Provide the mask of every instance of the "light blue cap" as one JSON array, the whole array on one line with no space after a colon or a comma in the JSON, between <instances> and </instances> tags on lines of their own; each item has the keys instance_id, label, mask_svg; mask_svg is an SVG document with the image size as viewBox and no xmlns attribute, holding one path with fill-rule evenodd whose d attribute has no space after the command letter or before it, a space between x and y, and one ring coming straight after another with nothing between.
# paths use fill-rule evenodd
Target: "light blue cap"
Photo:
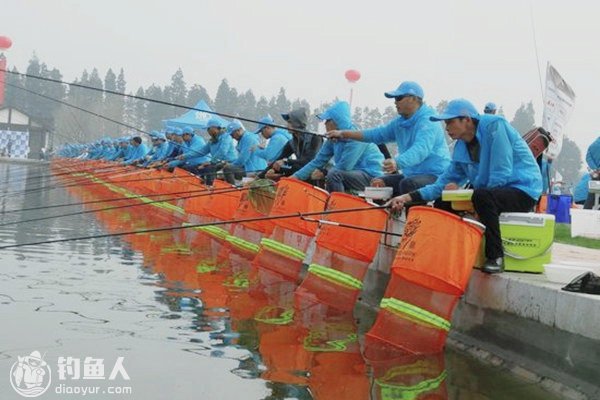
<instances>
[{"instance_id":1,"label":"light blue cap","mask_svg":"<svg viewBox=\"0 0 600 400\"><path fill-rule=\"evenodd\" d=\"M178 136L183 136L183 130L180 128L174 128L173 133Z\"/></svg>"},{"instance_id":2,"label":"light blue cap","mask_svg":"<svg viewBox=\"0 0 600 400\"><path fill-rule=\"evenodd\" d=\"M156 139L164 140L166 141L167 139L165 134L161 132L157 132L155 136L153 137Z\"/></svg>"},{"instance_id":3,"label":"light blue cap","mask_svg":"<svg viewBox=\"0 0 600 400\"><path fill-rule=\"evenodd\" d=\"M194 132L192 127L190 126L185 126L183 129L183 133L186 134L193 134Z\"/></svg>"},{"instance_id":4,"label":"light blue cap","mask_svg":"<svg viewBox=\"0 0 600 400\"><path fill-rule=\"evenodd\" d=\"M424 93L422 87L418 83L411 81L405 81L400 84L397 89L384 93L385 97L392 98L400 96L404 96L408 95L424 98Z\"/></svg>"},{"instance_id":5,"label":"light blue cap","mask_svg":"<svg viewBox=\"0 0 600 400\"><path fill-rule=\"evenodd\" d=\"M324 121L331 119L333 119L341 114L346 114L350 116L351 112L349 103L342 101L337 101L330 106L322 113L316 115L317 118Z\"/></svg>"},{"instance_id":6,"label":"light blue cap","mask_svg":"<svg viewBox=\"0 0 600 400\"><path fill-rule=\"evenodd\" d=\"M480 116L476 109L471 102L465 99L455 99L450 101L443 112L441 114L432 116L430 118L431 121L436 121L447 120L460 117L468 117L476 119L479 119Z\"/></svg>"},{"instance_id":7,"label":"light blue cap","mask_svg":"<svg viewBox=\"0 0 600 400\"><path fill-rule=\"evenodd\" d=\"M266 115L260 119L258 125L258 129L253 132L257 134L259 133L267 126L271 124L274 124L275 121L273 119L270 115Z\"/></svg>"},{"instance_id":8,"label":"light blue cap","mask_svg":"<svg viewBox=\"0 0 600 400\"><path fill-rule=\"evenodd\" d=\"M226 128L227 126L227 122L220 118L215 116L212 116L208 121L206 126L206 130L212 127L222 128Z\"/></svg>"},{"instance_id":9,"label":"light blue cap","mask_svg":"<svg viewBox=\"0 0 600 400\"><path fill-rule=\"evenodd\" d=\"M159 133L158 131L154 130L150 132L149 135L150 137L155 138Z\"/></svg>"},{"instance_id":10,"label":"light blue cap","mask_svg":"<svg viewBox=\"0 0 600 400\"><path fill-rule=\"evenodd\" d=\"M170 134L170 133L174 133L174 130L175 128L171 126L166 126L165 131L165 133Z\"/></svg>"},{"instance_id":11,"label":"light blue cap","mask_svg":"<svg viewBox=\"0 0 600 400\"><path fill-rule=\"evenodd\" d=\"M227 125L227 133L230 134L239 129L241 129L245 130L245 128L241 121L240 121L237 119L233 119L233 121Z\"/></svg>"},{"instance_id":12,"label":"light blue cap","mask_svg":"<svg viewBox=\"0 0 600 400\"><path fill-rule=\"evenodd\" d=\"M492 102L487 102L485 106L484 111L492 111L497 110L497 108L496 104Z\"/></svg>"}]
</instances>

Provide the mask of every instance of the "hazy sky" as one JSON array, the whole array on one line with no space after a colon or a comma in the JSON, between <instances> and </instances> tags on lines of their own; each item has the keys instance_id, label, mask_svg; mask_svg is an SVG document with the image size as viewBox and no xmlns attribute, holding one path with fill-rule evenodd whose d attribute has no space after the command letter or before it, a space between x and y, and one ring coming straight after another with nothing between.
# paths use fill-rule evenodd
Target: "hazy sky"
<instances>
[{"instance_id":1,"label":"hazy sky","mask_svg":"<svg viewBox=\"0 0 600 400\"><path fill-rule=\"evenodd\" d=\"M537 122L541 122L542 98L532 30L532 14L535 27L542 79L547 61L551 61L577 94L575 111L567 127L567 135L578 143L583 152L600 133L596 107L600 102L600 20L600 5L595 1L507 0L493 2L460 0L436 1L372 1L280 0L216 1L46 0L1 0L0 34L11 37L14 45L7 54L9 65L24 70L33 52L52 67L59 68L67 80L72 80L85 69L98 68L102 77L108 68L125 68L129 91L152 83L167 84L178 67L182 67L187 84L200 83L214 96L222 77L240 92L251 88L257 96L274 96L280 87L285 87L289 98L306 98L313 106L336 97L347 98L350 89L343 76L345 69L358 69L363 76L355 86L354 105L384 107L393 103L383 97L383 92L395 88L402 80L416 80L425 88L425 101L435 106L441 99L468 98L481 108L488 101L495 101L510 119L521 102L534 101Z\"/></svg>"}]
</instances>

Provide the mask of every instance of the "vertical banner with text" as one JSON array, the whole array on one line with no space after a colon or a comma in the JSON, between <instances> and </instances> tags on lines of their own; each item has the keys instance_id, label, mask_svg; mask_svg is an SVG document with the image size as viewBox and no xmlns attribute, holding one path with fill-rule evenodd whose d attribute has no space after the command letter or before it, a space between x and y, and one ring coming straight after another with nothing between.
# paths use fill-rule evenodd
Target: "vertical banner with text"
<instances>
[{"instance_id":1,"label":"vertical banner with text","mask_svg":"<svg viewBox=\"0 0 600 400\"><path fill-rule=\"evenodd\" d=\"M544 105L542 121L542 127L552 134L554 140L550 144L546 154L551 158L556 158L561 151L564 134L564 128L572 113L575 102L575 94L573 90L565 81L554 67L549 62L547 66L546 84L544 100Z\"/></svg>"}]
</instances>

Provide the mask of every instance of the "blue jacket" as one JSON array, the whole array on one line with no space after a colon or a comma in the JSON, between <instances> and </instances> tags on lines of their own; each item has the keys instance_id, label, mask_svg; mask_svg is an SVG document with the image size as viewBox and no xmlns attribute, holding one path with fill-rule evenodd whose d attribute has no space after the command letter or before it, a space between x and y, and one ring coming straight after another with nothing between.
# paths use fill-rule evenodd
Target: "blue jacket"
<instances>
[{"instance_id":1,"label":"blue jacket","mask_svg":"<svg viewBox=\"0 0 600 400\"><path fill-rule=\"evenodd\" d=\"M248 172L256 172L264 170L267 166L266 160L259 157L250 150L259 144L258 136L251 132L246 131L240 138L236 147L238 154L238 158L232 162L233 165L243 167Z\"/></svg>"},{"instance_id":2,"label":"blue jacket","mask_svg":"<svg viewBox=\"0 0 600 400\"><path fill-rule=\"evenodd\" d=\"M205 154L201 154L201 150L203 149L207 142L200 136L192 133L191 140L183 142L183 146L181 150L184 157L184 162L188 164L195 165L201 164L207 162L209 162L211 158Z\"/></svg>"},{"instance_id":3,"label":"blue jacket","mask_svg":"<svg viewBox=\"0 0 600 400\"><path fill-rule=\"evenodd\" d=\"M292 135L288 131L281 129L276 129L273 133L268 142L267 146L263 149L257 149L254 151L255 155L267 161L267 163L271 163L279 159L279 155L280 155L283 148L288 141L292 139Z\"/></svg>"},{"instance_id":4,"label":"blue jacket","mask_svg":"<svg viewBox=\"0 0 600 400\"><path fill-rule=\"evenodd\" d=\"M589 147L586 154L586 161L590 169L595 170L600 168L600 137L598 137Z\"/></svg>"},{"instance_id":5,"label":"blue jacket","mask_svg":"<svg viewBox=\"0 0 600 400\"><path fill-rule=\"evenodd\" d=\"M510 187L520 189L536 201L542 193L542 179L539 167L534 158L528 146L518 133L502 116L487 115L481 115L476 135L480 145L479 163L472 162L465 141L458 140L455 146L451 164L445 172L432 184L418 190L424 200L429 201L439 198L445 185L452 182L460 184L467 180L471 182L474 188L493 188Z\"/></svg>"},{"instance_id":6,"label":"blue jacket","mask_svg":"<svg viewBox=\"0 0 600 400\"><path fill-rule=\"evenodd\" d=\"M363 141L379 144L396 141L398 148L398 155L395 159L398 167L407 178L417 175L432 175L439 176L445 171L450 162L450 156L441 123L428 120L430 116L434 115L434 110L426 105L422 105L416 113L408 119L400 116L392 120L386 125L363 131Z\"/></svg>"},{"instance_id":7,"label":"blue jacket","mask_svg":"<svg viewBox=\"0 0 600 400\"><path fill-rule=\"evenodd\" d=\"M148 152L149 150L147 146L143 143L139 144L141 145L136 146L132 146L133 148L131 152L130 153L128 158L124 160L126 164L130 164L136 161L143 159Z\"/></svg>"},{"instance_id":8,"label":"blue jacket","mask_svg":"<svg viewBox=\"0 0 600 400\"><path fill-rule=\"evenodd\" d=\"M165 159L167 155L167 151L169 150L169 144L166 142L162 142L162 143L156 146L153 147L154 151L148 161L151 162L157 161Z\"/></svg>"},{"instance_id":9,"label":"blue jacket","mask_svg":"<svg viewBox=\"0 0 600 400\"><path fill-rule=\"evenodd\" d=\"M108 159L108 160L113 161L119 158L124 158L125 156L125 149L119 146L113 154Z\"/></svg>"},{"instance_id":10,"label":"blue jacket","mask_svg":"<svg viewBox=\"0 0 600 400\"><path fill-rule=\"evenodd\" d=\"M591 179L591 175L589 173L585 173L582 177L579 182L574 189L573 194L573 202L581 202L586 200L588 195L589 189L588 183Z\"/></svg>"},{"instance_id":11,"label":"blue jacket","mask_svg":"<svg viewBox=\"0 0 600 400\"><path fill-rule=\"evenodd\" d=\"M334 160L334 165L329 171L341 170L344 171L359 170L364 171L372 177L379 176L381 173L384 157L375 144L355 141L340 140L334 141L328 140L323 145L312 161L311 161L292 175L300 180L307 180L316 168L322 168L333 156ZM349 105L345 102L336 102L325 111L326 117L322 116L320 118L332 119L339 130L354 130Z\"/></svg>"},{"instance_id":12,"label":"blue jacket","mask_svg":"<svg viewBox=\"0 0 600 400\"><path fill-rule=\"evenodd\" d=\"M209 141L200 151L198 155L203 156L210 154L212 155L212 162L217 162L222 161L233 162L237 157L237 153L234 146L233 140L230 134L227 134L223 132L214 140Z\"/></svg>"}]
</instances>

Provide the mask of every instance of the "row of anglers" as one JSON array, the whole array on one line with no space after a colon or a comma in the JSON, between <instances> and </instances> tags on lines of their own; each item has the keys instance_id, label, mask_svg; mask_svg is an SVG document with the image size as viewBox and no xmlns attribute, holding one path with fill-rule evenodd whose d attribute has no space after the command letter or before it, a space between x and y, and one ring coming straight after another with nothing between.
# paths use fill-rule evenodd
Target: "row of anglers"
<instances>
[{"instance_id":1,"label":"row of anglers","mask_svg":"<svg viewBox=\"0 0 600 400\"><path fill-rule=\"evenodd\" d=\"M394 197L389 203L394 210L401 210L405 205L435 201L434 206L451 211L450 203L441 201L441 191L469 186L474 189L472 200L475 212L486 227L485 262L483 270L490 273L503 272L503 251L499 228L499 214L503 212L529 212L543 193L542 173L527 143L503 117L486 112L481 114L469 100L455 99L439 114L424 102L424 90L417 82L404 81L395 89L384 93L386 97L393 100L399 116L383 126L358 130L353 123L349 103L337 101L317 117L325 123L326 135L317 135L306 132L308 117L306 109L299 108L282 115L287 124L287 131L273 126L276 122L269 116L260 119L257 131L247 131L239 120L228 122L218 117L212 117L205 127L211 139L207 142L189 127L183 129L167 127L166 131L152 133L153 148L149 151L139 137L118 140L116 144L106 140L87 147L85 152L76 146L66 146L59 152L62 156L113 160L126 164L160 168L183 168L203 178L205 183L211 185L217 171L222 170L225 179L232 183L249 174L274 180L288 176L316 184L323 183L327 191L361 191L367 186L391 186ZM399 150L396 156L385 158L379 145L394 142ZM451 156L443 128L455 143ZM266 146L260 146L259 134L268 140Z\"/></svg>"}]
</instances>

